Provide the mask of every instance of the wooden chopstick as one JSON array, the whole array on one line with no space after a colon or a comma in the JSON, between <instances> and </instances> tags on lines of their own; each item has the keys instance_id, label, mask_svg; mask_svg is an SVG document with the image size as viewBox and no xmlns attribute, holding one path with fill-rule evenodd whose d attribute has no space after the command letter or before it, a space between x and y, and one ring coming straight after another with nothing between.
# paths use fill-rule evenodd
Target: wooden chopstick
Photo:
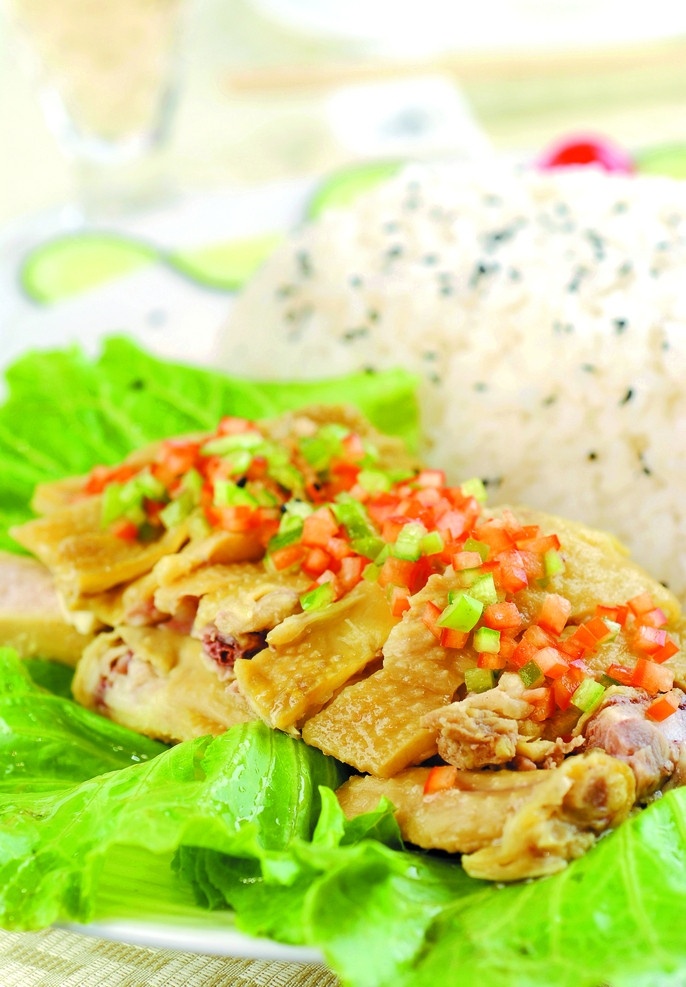
<instances>
[{"instance_id":1,"label":"wooden chopstick","mask_svg":"<svg viewBox=\"0 0 686 987\"><path fill-rule=\"evenodd\" d=\"M671 66L680 74L675 78L683 78L683 67L686 62L686 38L667 42L620 46L611 49L599 48L522 52L494 51L456 53L433 58L410 60L381 59L375 60L234 67L224 74L224 86L234 92L253 93L303 89L328 89L343 85L437 74L451 75L463 82L501 82L509 79L575 76L591 71L597 76L642 68L659 67L662 72Z\"/></svg>"}]
</instances>

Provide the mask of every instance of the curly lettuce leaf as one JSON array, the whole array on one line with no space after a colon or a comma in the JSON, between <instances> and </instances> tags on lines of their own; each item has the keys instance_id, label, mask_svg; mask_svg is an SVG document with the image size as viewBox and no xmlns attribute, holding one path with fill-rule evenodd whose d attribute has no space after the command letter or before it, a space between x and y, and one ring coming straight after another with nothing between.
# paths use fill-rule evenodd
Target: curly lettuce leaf
<instances>
[{"instance_id":1,"label":"curly lettuce leaf","mask_svg":"<svg viewBox=\"0 0 686 987\"><path fill-rule=\"evenodd\" d=\"M33 490L37 483L86 472L95 464L114 464L133 450L155 440L177 434L212 429L223 415L264 418L310 403L346 402L357 406L380 430L403 438L414 449L418 434L417 378L402 370L370 374L360 373L307 382L255 382L201 368L155 358L129 339L117 337L106 340L98 358L91 358L78 348L29 352L6 371L7 397L0 411L0 548L19 550L7 533L9 527L27 519Z\"/></svg>"},{"instance_id":2,"label":"curly lettuce leaf","mask_svg":"<svg viewBox=\"0 0 686 987\"><path fill-rule=\"evenodd\" d=\"M213 889L215 908L222 897L236 910L238 926L254 934L318 946L344 983L358 987L431 987L446 983L478 984L483 987L642 987L669 987L684 984L686 946L678 918L686 908L686 790L671 792L598 843L594 849L556 876L503 887L470 879L454 860L394 848L391 830L381 824L384 807L370 824L366 816L353 822L369 824L346 837L350 825L336 819L335 808L322 817L311 842L291 844L284 855L263 851L258 860L229 858L191 849L183 853L195 863L195 878Z\"/></svg>"},{"instance_id":3,"label":"curly lettuce leaf","mask_svg":"<svg viewBox=\"0 0 686 987\"><path fill-rule=\"evenodd\" d=\"M116 886L120 909L139 911L135 890L128 899L120 868L136 852L144 873L166 871L172 883L171 856L184 844L227 854L259 854L265 846L279 851L295 840L310 838L319 815L319 787L336 788L344 776L336 761L258 722L236 727L218 738L204 737L167 749L100 719L67 700L43 695L23 670L17 658L5 649L1 654L4 687L0 705L0 739L11 738L11 747L2 751L6 772L0 791L0 926L13 929L36 929L61 921L89 922L96 916L98 899L109 891L102 880ZM20 698L29 698L36 715L15 716Z\"/></svg>"},{"instance_id":4,"label":"curly lettuce leaf","mask_svg":"<svg viewBox=\"0 0 686 987\"><path fill-rule=\"evenodd\" d=\"M686 789L673 790L598 843L591 852L552 878L501 888L484 888L454 902L429 929L430 950L426 950L410 974L396 981L402 987L425 987L459 978L466 983L479 981L480 987L498 987L505 982L522 987L544 984L556 987L666 987L683 983L686 975L686 946L679 920L686 907Z\"/></svg>"},{"instance_id":5,"label":"curly lettuce leaf","mask_svg":"<svg viewBox=\"0 0 686 987\"><path fill-rule=\"evenodd\" d=\"M19 792L37 792L61 789L104 773L149 760L166 750L165 745L139 735L37 685L31 677L30 668L40 668L40 662L23 663L12 649L0 648L0 797L12 797Z\"/></svg>"},{"instance_id":6,"label":"curly lettuce leaf","mask_svg":"<svg viewBox=\"0 0 686 987\"><path fill-rule=\"evenodd\" d=\"M71 688L74 674L74 669L57 661L35 657L23 658L23 666L28 672L33 682L47 691L63 698L72 698Z\"/></svg>"}]
</instances>

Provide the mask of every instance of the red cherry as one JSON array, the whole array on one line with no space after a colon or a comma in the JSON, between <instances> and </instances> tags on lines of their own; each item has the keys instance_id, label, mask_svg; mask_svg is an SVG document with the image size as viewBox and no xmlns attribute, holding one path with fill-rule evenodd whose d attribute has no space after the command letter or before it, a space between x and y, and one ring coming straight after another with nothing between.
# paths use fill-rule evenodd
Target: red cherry
<instances>
[{"instance_id":1,"label":"red cherry","mask_svg":"<svg viewBox=\"0 0 686 987\"><path fill-rule=\"evenodd\" d=\"M596 165L609 172L634 173L634 164L629 154L617 145L603 137L587 136L576 136L563 139L551 145L538 159L537 166L542 170L589 165Z\"/></svg>"}]
</instances>

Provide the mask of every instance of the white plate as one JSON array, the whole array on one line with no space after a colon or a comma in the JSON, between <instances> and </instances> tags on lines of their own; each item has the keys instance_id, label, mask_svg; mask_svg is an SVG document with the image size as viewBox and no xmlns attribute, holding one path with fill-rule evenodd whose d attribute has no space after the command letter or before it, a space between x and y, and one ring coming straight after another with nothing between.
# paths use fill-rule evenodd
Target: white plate
<instances>
[{"instance_id":1,"label":"white plate","mask_svg":"<svg viewBox=\"0 0 686 987\"><path fill-rule=\"evenodd\" d=\"M89 925L63 924L60 928L91 936L134 945L227 957L306 964L324 965L322 954L314 949L284 945L269 939L250 937L234 929L230 913L207 912L207 917L197 922L167 920L160 921L142 920L128 921L122 920L94 923Z\"/></svg>"},{"instance_id":2,"label":"white plate","mask_svg":"<svg viewBox=\"0 0 686 987\"><path fill-rule=\"evenodd\" d=\"M6 230L0 242L0 370L28 348L60 347L75 342L94 352L103 336L124 331L158 356L211 365L216 341L227 323L231 305L231 293L201 287L161 265L153 265L62 302L43 306L29 300L20 288L19 273L27 250L51 234L59 217L56 213ZM219 192L208 195L186 197L157 213L113 225L112 231L130 234L169 250L205 245L290 229L302 219L312 184L304 182L275 185L245 192ZM291 947L268 940L249 937L236 930L230 913L210 912L196 919L122 920L101 922L87 926L71 924L62 927L90 935L133 944L225 956L302 963L323 963L322 954L313 949Z\"/></svg>"}]
</instances>

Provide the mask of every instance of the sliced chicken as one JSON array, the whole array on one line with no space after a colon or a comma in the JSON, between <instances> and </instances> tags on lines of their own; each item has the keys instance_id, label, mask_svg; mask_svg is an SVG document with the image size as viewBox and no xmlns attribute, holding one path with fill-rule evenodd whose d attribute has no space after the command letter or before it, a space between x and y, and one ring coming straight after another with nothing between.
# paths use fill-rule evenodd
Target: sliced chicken
<instances>
[{"instance_id":1,"label":"sliced chicken","mask_svg":"<svg viewBox=\"0 0 686 987\"><path fill-rule=\"evenodd\" d=\"M51 570L58 590L67 606L81 607L83 594L100 593L147 573L163 555L175 554L188 539L187 525L183 524L162 534L151 542L133 542L120 538L101 526L101 498L91 497L79 501L45 516L25 523L12 529L12 536Z\"/></svg>"},{"instance_id":2,"label":"sliced chicken","mask_svg":"<svg viewBox=\"0 0 686 987\"><path fill-rule=\"evenodd\" d=\"M678 620L681 610L678 600L671 592L630 558L624 546L609 533L592 528L582 523L522 506L517 504L513 509L518 519L524 524L538 524L543 533L556 533L560 539L565 563L564 572L552 578L543 589L532 587L517 594L517 605L529 619L537 613L544 592L561 592L572 604L571 623L575 623L592 614L598 602L611 603L623 602L640 593L649 592L657 605L664 610L670 621Z\"/></svg>"},{"instance_id":3,"label":"sliced chicken","mask_svg":"<svg viewBox=\"0 0 686 987\"><path fill-rule=\"evenodd\" d=\"M592 714L581 721L578 728L587 748L599 748L628 764L635 776L638 801L643 802L670 783L683 781L683 765L686 749L686 696L678 689L680 703L678 709L664 721L657 722L646 717L646 711L653 700L642 690L625 687L614 687L607 690L600 705Z\"/></svg>"},{"instance_id":4,"label":"sliced chicken","mask_svg":"<svg viewBox=\"0 0 686 987\"><path fill-rule=\"evenodd\" d=\"M267 635L267 648L250 660L239 659L234 666L240 688L255 711L273 727L296 733L303 721L314 715L343 685L377 657L397 619L392 616L384 591L375 583L361 582L343 598L328 606L288 617Z\"/></svg>"},{"instance_id":5,"label":"sliced chicken","mask_svg":"<svg viewBox=\"0 0 686 987\"><path fill-rule=\"evenodd\" d=\"M454 786L425 796L424 790L431 768L408 768L389 780L360 775L350 779L336 792L341 805L348 818L375 809L383 796L391 800L404 839L418 847L461 853L464 869L473 877L496 881L513 881L552 874L588 850L600 834L625 820L634 805L636 790L633 773L625 763L598 750L566 759L559 767L534 771L454 772Z\"/></svg>"},{"instance_id":6,"label":"sliced chicken","mask_svg":"<svg viewBox=\"0 0 686 987\"><path fill-rule=\"evenodd\" d=\"M383 647L383 667L367 678L343 688L327 706L304 725L302 734L307 743L315 746L362 771L388 777L410 764L417 764L436 753L436 730L422 725L423 716L450 702L456 690L464 681L464 670L474 664L476 656L471 648L458 651L441 646L421 618L427 600L445 599L452 584L450 576L434 575L412 601L411 607L389 633Z\"/></svg>"},{"instance_id":7,"label":"sliced chicken","mask_svg":"<svg viewBox=\"0 0 686 987\"><path fill-rule=\"evenodd\" d=\"M34 559L0 551L0 643L13 648L23 657L41 657L62 662L72 666L76 664L85 648L92 639L92 634L80 634L65 618L51 574L41 563Z\"/></svg>"},{"instance_id":8,"label":"sliced chicken","mask_svg":"<svg viewBox=\"0 0 686 987\"><path fill-rule=\"evenodd\" d=\"M437 749L442 758L460 769L473 770L488 766L501 766L514 759L522 729L534 708L521 696L525 690L521 677L512 673L504 673L495 688L479 693L470 694L466 698L434 711L423 718L423 726L437 729ZM540 732L540 726L529 721L535 733Z\"/></svg>"},{"instance_id":9,"label":"sliced chicken","mask_svg":"<svg viewBox=\"0 0 686 987\"><path fill-rule=\"evenodd\" d=\"M166 741L175 742L209 734L218 735L236 723L246 722L255 718L244 699L232 684L223 682L203 656L201 642L163 627L122 627L115 631L99 635L86 650L77 668L72 687L77 701L121 724L146 735Z\"/></svg>"}]
</instances>

